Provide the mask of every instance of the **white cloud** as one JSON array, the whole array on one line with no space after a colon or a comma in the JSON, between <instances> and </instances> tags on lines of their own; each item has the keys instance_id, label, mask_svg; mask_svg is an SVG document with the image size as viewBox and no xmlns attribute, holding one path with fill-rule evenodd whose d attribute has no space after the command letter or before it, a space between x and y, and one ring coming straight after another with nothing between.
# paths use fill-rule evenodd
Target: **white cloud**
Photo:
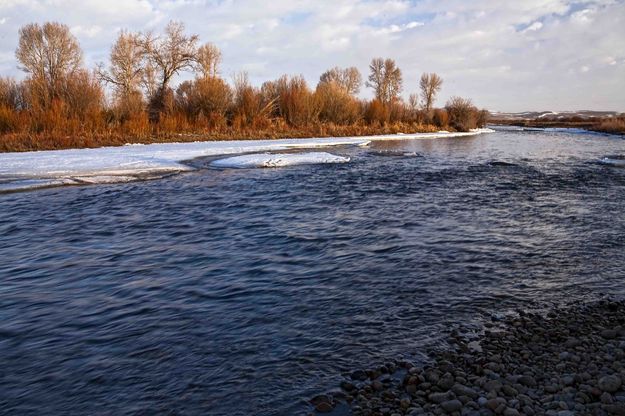
<instances>
[{"instance_id":1,"label":"white cloud","mask_svg":"<svg viewBox=\"0 0 625 416\"><path fill-rule=\"evenodd\" d=\"M526 32L534 32L539 30L543 27L543 23L541 22L534 22L523 31Z\"/></svg>"},{"instance_id":2,"label":"white cloud","mask_svg":"<svg viewBox=\"0 0 625 416\"><path fill-rule=\"evenodd\" d=\"M169 19L182 20L190 32L199 34L202 41L216 42L224 54L223 75L228 77L235 71L248 70L252 81L257 83L284 73L303 74L313 86L320 73L332 66L357 66L365 76L370 59L377 56L395 58L404 73L405 95L416 90L421 72L438 72L445 80L440 102L452 95L470 96L480 106L507 111L541 108L563 109L583 106L587 97L593 96L596 108L625 110L625 59L619 52L625 50L625 0L526 0L518 2L494 2L490 0L325 0L153 0L0 0L0 69L2 75L19 75L13 56L19 27L27 22L52 20L65 22L79 39L85 52L86 64L91 65L106 58L117 31L123 28L139 31L160 30Z\"/></svg>"}]
</instances>

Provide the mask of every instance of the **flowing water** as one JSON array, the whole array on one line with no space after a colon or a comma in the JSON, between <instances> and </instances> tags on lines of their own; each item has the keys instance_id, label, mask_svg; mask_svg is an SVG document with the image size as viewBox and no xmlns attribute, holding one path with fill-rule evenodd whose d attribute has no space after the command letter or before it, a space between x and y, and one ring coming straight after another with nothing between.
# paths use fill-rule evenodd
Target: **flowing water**
<instances>
[{"instance_id":1,"label":"flowing water","mask_svg":"<svg viewBox=\"0 0 625 416\"><path fill-rule=\"evenodd\" d=\"M191 161L198 170L153 181L49 189L0 195L0 413L27 415L157 414L264 415L305 414L309 409L307 398L337 386L343 372L378 365L391 358L427 360L427 349L441 347L444 335L456 325L476 325L488 315L532 306L582 300L605 293L620 296L625 290L625 170L622 166L625 139L580 132L500 131L473 137L372 143L369 147L341 147L328 150L352 158L347 164L293 166L274 169L215 169L207 158Z\"/></svg>"}]
</instances>

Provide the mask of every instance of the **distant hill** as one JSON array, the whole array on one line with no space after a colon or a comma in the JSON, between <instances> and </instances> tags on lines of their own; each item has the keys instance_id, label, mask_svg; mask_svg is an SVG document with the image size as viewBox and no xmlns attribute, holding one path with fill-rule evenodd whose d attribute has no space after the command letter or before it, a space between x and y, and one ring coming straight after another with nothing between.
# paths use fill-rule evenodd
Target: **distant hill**
<instances>
[{"instance_id":1,"label":"distant hill","mask_svg":"<svg viewBox=\"0 0 625 416\"><path fill-rule=\"evenodd\" d=\"M583 120L589 120L595 118L609 118L617 116L620 113L612 111L603 111L581 110L579 111L532 111L511 113L503 112L490 112L491 118L498 120L550 120L556 121L559 120L569 120L573 118L577 118Z\"/></svg>"}]
</instances>

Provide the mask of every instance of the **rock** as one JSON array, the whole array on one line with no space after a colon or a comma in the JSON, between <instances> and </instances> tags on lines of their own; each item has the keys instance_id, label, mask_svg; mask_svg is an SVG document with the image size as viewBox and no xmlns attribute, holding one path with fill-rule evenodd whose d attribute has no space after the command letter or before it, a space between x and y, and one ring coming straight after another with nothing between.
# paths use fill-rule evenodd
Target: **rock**
<instances>
[{"instance_id":1,"label":"rock","mask_svg":"<svg viewBox=\"0 0 625 416\"><path fill-rule=\"evenodd\" d=\"M489 381L485 383L483 387L485 391L494 391L498 392L502 387L502 382L499 380L489 380Z\"/></svg>"},{"instance_id":2,"label":"rock","mask_svg":"<svg viewBox=\"0 0 625 416\"><path fill-rule=\"evenodd\" d=\"M363 381L367 380L368 377L365 371L361 370L357 370L351 373L351 378L354 380L361 381Z\"/></svg>"},{"instance_id":3,"label":"rock","mask_svg":"<svg viewBox=\"0 0 625 416\"><path fill-rule=\"evenodd\" d=\"M518 378L518 382L522 385L528 387L536 387L537 383L534 377L527 375L523 375Z\"/></svg>"},{"instance_id":4,"label":"rock","mask_svg":"<svg viewBox=\"0 0 625 416\"><path fill-rule=\"evenodd\" d=\"M609 405L604 405L603 408L606 411L610 414L620 416L625 416L625 406L621 405L616 405L613 404Z\"/></svg>"},{"instance_id":5,"label":"rock","mask_svg":"<svg viewBox=\"0 0 625 416\"><path fill-rule=\"evenodd\" d=\"M355 390L355 385L347 381L343 381L342 383L341 381L340 387L344 390L348 392Z\"/></svg>"},{"instance_id":6,"label":"rock","mask_svg":"<svg viewBox=\"0 0 625 416\"><path fill-rule=\"evenodd\" d=\"M506 384L507 385L503 385L502 389L501 389L504 394L511 397L515 397L518 395L518 391L511 386Z\"/></svg>"},{"instance_id":7,"label":"rock","mask_svg":"<svg viewBox=\"0 0 625 416\"><path fill-rule=\"evenodd\" d=\"M322 395L318 395L313 397L309 402L315 406L320 403L324 403L324 402L328 403L332 402L332 398L330 396L323 394Z\"/></svg>"},{"instance_id":8,"label":"rock","mask_svg":"<svg viewBox=\"0 0 625 416\"><path fill-rule=\"evenodd\" d=\"M496 411L496 409L503 405L504 406L507 404L506 400L498 397L499 398L494 398L489 400L485 403L485 407L493 411Z\"/></svg>"},{"instance_id":9,"label":"rock","mask_svg":"<svg viewBox=\"0 0 625 416\"><path fill-rule=\"evenodd\" d=\"M455 384L455 380L453 376L449 373L447 373L438 381L437 385L441 390L446 391L450 389Z\"/></svg>"},{"instance_id":10,"label":"rock","mask_svg":"<svg viewBox=\"0 0 625 416\"><path fill-rule=\"evenodd\" d=\"M447 412L448 413L456 412L461 410L462 408L462 404L459 400L455 399L453 400L445 401L440 404L441 408Z\"/></svg>"},{"instance_id":11,"label":"rock","mask_svg":"<svg viewBox=\"0 0 625 416\"><path fill-rule=\"evenodd\" d=\"M450 397L448 393L433 393L428 396L428 397L431 402L439 404L445 401L447 401L453 398L454 397Z\"/></svg>"},{"instance_id":12,"label":"rock","mask_svg":"<svg viewBox=\"0 0 625 416\"><path fill-rule=\"evenodd\" d=\"M601 403L606 404L613 404L613 399L611 395L609 393L605 392L601 395L600 399Z\"/></svg>"},{"instance_id":13,"label":"rock","mask_svg":"<svg viewBox=\"0 0 625 416\"><path fill-rule=\"evenodd\" d=\"M520 416L520 415L519 411L513 408L511 408L509 407L505 409L503 413L504 416Z\"/></svg>"},{"instance_id":14,"label":"rock","mask_svg":"<svg viewBox=\"0 0 625 416\"><path fill-rule=\"evenodd\" d=\"M472 388L459 384L455 384L451 389L453 393L454 393L458 396L466 396L474 400L478 398L479 396L477 392Z\"/></svg>"},{"instance_id":15,"label":"rock","mask_svg":"<svg viewBox=\"0 0 625 416\"><path fill-rule=\"evenodd\" d=\"M319 402L315 407L316 411L320 412L321 413L328 413L332 411L333 410L333 406L330 403L326 402Z\"/></svg>"},{"instance_id":16,"label":"rock","mask_svg":"<svg viewBox=\"0 0 625 416\"><path fill-rule=\"evenodd\" d=\"M609 339L613 339L617 337L618 336L618 332L615 330L609 329L605 329L600 332L600 333L603 338Z\"/></svg>"},{"instance_id":17,"label":"rock","mask_svg":"<svg viewBox=\"0 0 625 416\"><path fill-rule=\"evenodd\" d=\"M411 401L408 399L405 398L400 401L400 407L404 410L408 409L410 407Z\"/></svg>"},{"instance_id":18,"label":"rock","mask_svg":"<svg viewBox=\"0 0 625 416\"><path fill-rule=\"evenodd\" d=\"M613 393L619 390L622 383L620 377L613 375L609 375L602 377L598 381L598 385L597 383L598 388L604 392Z\"/></svg>"},{"instance_id":19,"label":"rock","mask_svg":"<svg viewBox=\"0 0 625 416\"><path fill-rule=\"evenodd\" d=\"M379 391L383 390L384 386L382 382L378 380L374 380L372 383L372 387L375 391Z\"/></svg>"}]
</instances>

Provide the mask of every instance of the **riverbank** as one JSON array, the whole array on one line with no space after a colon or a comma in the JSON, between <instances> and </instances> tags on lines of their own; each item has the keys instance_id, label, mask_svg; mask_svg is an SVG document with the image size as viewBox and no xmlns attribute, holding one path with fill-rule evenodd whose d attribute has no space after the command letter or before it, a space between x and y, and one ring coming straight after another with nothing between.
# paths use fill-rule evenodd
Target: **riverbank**
<instances>
[{"instance_id":1,"label":"riverbank","mask_svg":"<svg viewBox=\"0 0 625 416\"><path fill-rule=\"evenodd\" d=\"M377 125L360 124L345 126L330 124L317 124L302 128L293 128L285 125L280 127L272 127L265 129L233 129L227 128L196 132L183 130L175 133L171 131L154 129L154 131L147 133L150 129L146 128L136 133L128 132L123 134L115 131L101 134L74 132L54 132L35 134L26 133L8 134L0 135L0 153L51 150L57 150L122 146L128 143L145 144L191 142L206 141L258 140L321 137L344 137L385 135L403 133L408 134L431 133L437 132L441 129L433 125L412 123L394 123L381 126Z\"/></svg>"},{"instance_id":2,"label":"riverbank","mask_svg":"<svg viewBox=\"0 0 625 416\"><path fill-rule=\"evenodd\" d=\"M54 186L120 182L144 179L161 175L194 170L191 166L182 162L202 157L260 152L271 152L345 145L365 145L371 141L427 139L461 137L494 132L489 129L477 129L470 132L460 133L447 132L344 137L298 138L265 140L205 141L143 144L134 144L123 146L29 152L0 153L0 192L8 192Z\"/></svg>"},{"instance_id":3,"label":"riverbank","mask_svg":"<svg viewBox=\"0 0 625 416\"><path fill-rule=\"evenodd\" d=\"M353 371L350 377L341 383L341 391L333 394L317 396L310 401L320 413L367 415L506 415L625 415L625 301L601 301L585 305L554 309L547 313L524 313L499 321L488 322L483 335L474 340L453 331L449 338L450 351L436 353L430 365L421 368L405 362L388 363L376 369Z\"/></svg>"},{"instance_id":4,"label":"riverbank","mask_svg":"<svg viewBox=\"0 0 625 416\"><path fill-rule=\"evenodd\" d=\"M593 132L621 135L625 135L625 120L621 119L605 120L600 121L592 120L569 121L537 119L517 120L510 120L492 119L488 122L493 125L512 126L531 128L558 128L581 129Z\"/></svg>"}]
</instances>

